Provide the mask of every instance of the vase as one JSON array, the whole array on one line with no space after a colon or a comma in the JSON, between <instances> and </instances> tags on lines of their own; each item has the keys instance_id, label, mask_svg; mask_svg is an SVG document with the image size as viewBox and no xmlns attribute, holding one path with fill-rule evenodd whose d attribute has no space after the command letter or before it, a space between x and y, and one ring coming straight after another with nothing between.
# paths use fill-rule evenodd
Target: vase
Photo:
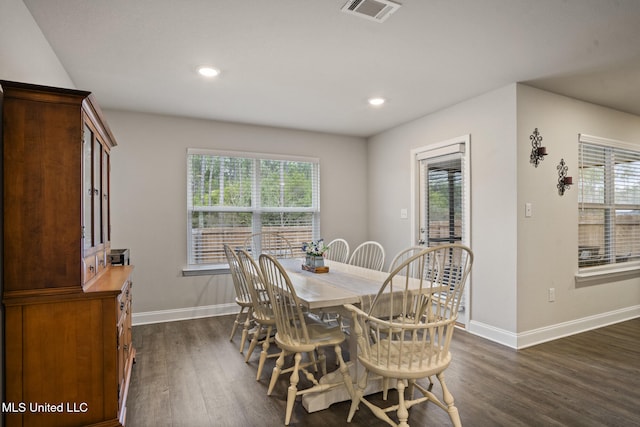
<instances>
[{"instance_id":1,"label":"vase","mask_svg":"<svg viewBox=\"0 0 640 427\"><path fill-rule=\"evenodd\" d=\"M309 267L315 268L316 267L320 267L324 266L324 257L320 255L306 255L306 259L305 264Z\"/></svg>"}]
</instances>

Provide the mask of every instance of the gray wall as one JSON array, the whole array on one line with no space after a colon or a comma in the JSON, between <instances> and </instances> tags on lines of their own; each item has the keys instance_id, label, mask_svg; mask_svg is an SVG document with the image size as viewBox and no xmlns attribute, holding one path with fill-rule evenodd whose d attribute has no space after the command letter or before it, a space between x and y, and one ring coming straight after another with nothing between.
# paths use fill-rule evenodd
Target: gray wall
<instances>
[{"instance_id":1,"label":"gray wall","mask_svg":"<svg viewBox=\"0 0 640 427\"><path fill-rule=\"evenodd\" d=\"M21 0L0 0L0 79L22 81L32 83L70 88L74 88L73 82L63 67L31 15L29 11Z\"/></svg>"}]
</instances>

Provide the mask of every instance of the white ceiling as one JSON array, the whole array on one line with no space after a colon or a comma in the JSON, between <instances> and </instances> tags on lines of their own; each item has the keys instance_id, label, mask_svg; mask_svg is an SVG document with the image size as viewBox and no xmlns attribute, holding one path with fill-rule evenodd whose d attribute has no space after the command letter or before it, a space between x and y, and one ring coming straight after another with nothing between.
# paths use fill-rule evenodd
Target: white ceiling
<instances>
[{"instance_id":1,"label":"white ceiling","mask_svg":"<svg viewBox=\"0 0 640 427\"><path fill-rule=\"evenodd\" d=\"M359 136L369 136L472 97L515 82L524 82L533 86L640 115L640 0L400 0L403 6L384 23L373 22L340 11L346 0L23 0L77 87L92 91L103 108L119 109L293 128ZM221 68L222 74L214 80L202 79L195 70L202 63ZM389 99L381 109L367 106L366 99L375 95Z\"/></svg>"}]
</instances>

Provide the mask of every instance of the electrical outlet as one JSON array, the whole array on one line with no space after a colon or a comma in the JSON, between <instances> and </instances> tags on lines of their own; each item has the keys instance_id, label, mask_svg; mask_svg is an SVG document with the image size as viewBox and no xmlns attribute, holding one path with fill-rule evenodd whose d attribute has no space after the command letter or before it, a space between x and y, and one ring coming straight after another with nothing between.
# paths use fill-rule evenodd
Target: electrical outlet
<instances>
[{"instance_id":1,"label":"electrical outlet","mask_svg":"<svg viewBox=\"0 0 640 427\"><path fill-rule=\"evenodd\" d=\"M548 301L550 302L554 302L555 300L555 288L549 288L548 291Z\"/></svg>"}]
</instances>

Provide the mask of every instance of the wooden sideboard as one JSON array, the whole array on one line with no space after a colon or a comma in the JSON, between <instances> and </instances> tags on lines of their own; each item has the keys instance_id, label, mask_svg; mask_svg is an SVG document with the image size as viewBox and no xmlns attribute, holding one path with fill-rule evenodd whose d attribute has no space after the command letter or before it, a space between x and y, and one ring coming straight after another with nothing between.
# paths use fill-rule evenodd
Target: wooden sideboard
<instances>
[{"instance_id":1,"label":"wooden sideboard","mask_svg":"<svg viewBox=\"0 0 640 427\"><path fill-rule=\"evenodd\" d=\"M2 297L4 316L4 392L2 406L4 426L120 426L125 424L127 391L135 356L131 335L132 265L112 266L108 255L110 248L110 153L116 142L95 100L89 92L41 86L0 80L0 91L3 192L2 277Z\"/></svg>"}]
</instances>

